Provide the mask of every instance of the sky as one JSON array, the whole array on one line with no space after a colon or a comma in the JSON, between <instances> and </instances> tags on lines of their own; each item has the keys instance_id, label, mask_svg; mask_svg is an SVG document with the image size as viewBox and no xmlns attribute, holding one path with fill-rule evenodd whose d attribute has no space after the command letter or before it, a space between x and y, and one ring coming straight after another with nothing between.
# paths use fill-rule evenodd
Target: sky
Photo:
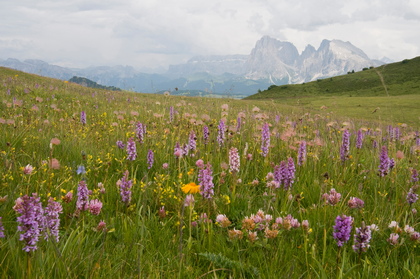
<instances>
[{"instance_id":1,"label":"sky","mask_svg":"<svg viewBox=\"0 0 420 279\"><path fill-rule=\"evenodd\" d=\"M15 58L20 60L29 59L39 59L55 65L79 68L104 65L108 66L125 65L151 72L165 69L170 65L184 63L193 56L206 55L249 54L259 39L266 35L279 40L292 42L301 53L307 44L311 44L317 49L323 39L348 41L365 52L372 59L379 59L385 56L395 61L413 58L420 55L420 1L415 0L218 0L72 0L0 0L0 59Z\"/></svg>"}]
</instances>

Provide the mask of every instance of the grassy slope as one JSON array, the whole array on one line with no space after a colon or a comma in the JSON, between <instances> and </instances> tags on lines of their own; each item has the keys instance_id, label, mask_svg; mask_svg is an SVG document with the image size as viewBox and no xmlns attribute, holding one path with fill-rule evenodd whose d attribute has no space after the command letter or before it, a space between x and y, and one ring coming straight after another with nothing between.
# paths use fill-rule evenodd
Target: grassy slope
<instances>
[{"instance_id":1,"label":"grassy slope","mask_svg":"<svg viewBox=\"0 0 420 279\"><path fill-rule=\"evenodd\" d=\"M415 124L420 122L417 109L420 105L420 57L402 62L394 63L359 72L297 85L289 85L277 86L246 98L246 100L268 100L285 104L296 105L318 112L322 107L337 115L368 119ZM380 80L382 76L384 83Z\"/></svg>"},{"instance_id":2,"label":"grassy slope","mask_svg":"<svg viewBox=\"0 0 420 279\"><path fill-rule=\"evenodd\" d=\"M330 112L344 109L348 115L360 113L348 101L357 99L343 96L332 99L337 104L314 115L308 108L308 98L292 99L290 105L267 101L194 98L97 90L61 81L0 68L0 117L15 124L0 124L0 197L9 196L5 201L0 201L0 212L7 237L0 240L0 278L210 278L259 278L253 270L257 267L261 278L270 278L276 275L291 278L414 278L420 273L419 246L402 233L400 244L391 247L386 240L391 232L388 225L391 220L414 226L419 231L419 216L411 214L404 197L409 188L410 168L419 169L419 155L412 152L413 138L412 133L419 125L402 130L405 141L384 141L381 134L367 136L362 150L354 148L356 129L365 126L374 131L380 128L386 133L386 125L353 122L350 159L344 163L340 162L339 147L341 142L340 119ZM104 182L106 194L93 193L105 204L100 215L83 214L81 218L72 218L76 202L65 204L60 231L61 238L59 243L41 241L39 250L30 255L22 251L13 204L20 193L41 193L45 203L47 194L60 200L61 189L75 192L81 176L75 174L79 163L86 166L89 189L96 190L98 182ZM309 219L312 232L308 235L300 228L296 230L281 230L277 239L265 239L262 232L256 244L243 240L229 240L227 230L215 225L188 226L188 216L207 212L214 221L216 213L227 214L233 223L230 228L240 228L242 217L256 213L259 208L276 217L291 214L300 220ZM186 195L180 192L180 185L198 179L196 174L189 174L199 157L214 166L214 180L218 190L212 204L206 203L196 194L195 212L185 210L183 235L179 235L182 198ZM360 257L352 251L352 239L339 251L332 236L333 219L340 214L355 216L354 226L360 226L362 220L379 225L380 232L374 232L369 250ZM306 165L297 168L296 182L291 192L276 191L276 200L266 194L265 177L275 164L289 156L296 157L296 145L302 139L309 141ZM134 135L134 125L138 120L147 124L148 130L145 143L138 146L138 161L130 162L125 159L125 150L117 150L115 140L126 140ZM237 112L246 112L241 133L228 133L225 147L219 148L216 139L218 122L222 116L221 104L229 104L227 119L229 125L235 127ZM371 149L373 140L389 146L389 153L393 158L399 149L407 158L398 159L396 167L386 178L377 177L379 149ZM228 162L229 147L237 147L241 153L245 148L254 158L251 162L241 157L241 170L237 177L226 170L225 182L221 182L223 162ZM121 202L116 182L127 168L135 181L132 204L127 209ZM178 162L173 155L175 143L186 143L192 130L197 132L199 154L195 157L187 157ZM260 124L257 115L272 125L271 150L266 160L260 156ZM211 128L211 144L204 146L201 139L202 125L192 125L191 117L199 119L203 112L212 118L205 123ZM336 206L322 206L319 196L333 187L343 194L342 201ZM350 196L356 196L366 201L364 210L350 210L346 204ZM148 149L155 150L155 165L149 171L145 160ZM42 161L57 157L62 166L57 170L51 169ZM109 230L106 234L94 231L99 220L105 220ZM21 167L31 163L37 172L30 176L23 175ZM169 214L165 219L158 218L157 211L164 201ZM179 112L172 123L168 123L168 109L171 105ZM383 108L370 115L393 118ZM87 125L80 124L79 115L82 110L87 112ZM52 137L60 138L61 144L50 149L49 144ZM311 98L312 102L319 102L318 107L330 98ZM236 185L237 196L230 193L231 185ZM261 113L252 112L254 104L261 109ZM161 168L164 162L170 163L168 171ZM258 186L252 186L253 179L261 180ZM183 244L183 261L179 245ZM330 122L337 121L332 127L326 125ZM289 194L295 195L296 199L289 199ZM276 115L280 115L279 122L274 120ZM327 171L331 179L324 179ZM420 211L418 203L412 206ZM174 194L166 190L175 189Z\"/></svg>"}]
</instances>

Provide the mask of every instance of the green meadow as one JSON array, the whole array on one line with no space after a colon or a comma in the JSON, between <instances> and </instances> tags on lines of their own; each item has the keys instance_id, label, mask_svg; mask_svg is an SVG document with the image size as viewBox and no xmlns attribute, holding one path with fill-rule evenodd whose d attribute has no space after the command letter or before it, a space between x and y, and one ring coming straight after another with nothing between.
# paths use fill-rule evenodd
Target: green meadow
<instances>
[{"instance_id":1,"label":"green meadow","mask_svg":"<svg viewBox=\"0 0 420 279\"><path fill-rule=\"evenodd\" d=\"M146 94L102 90L0 68L0 278L382 278L420 278L420 219L418 195L420 164L420 132L418 75L396 70L390 66L345 75L353 80L347 83L339 77L293 86L275 87L243 100ZM355 80L367 73L372 79L364 78L371 87L357 88ZM397 64L408 72L408 65L417 65L418 58ZM384 83L380 81L376 70L381 72Z\"/></svg>"}]
</instances>

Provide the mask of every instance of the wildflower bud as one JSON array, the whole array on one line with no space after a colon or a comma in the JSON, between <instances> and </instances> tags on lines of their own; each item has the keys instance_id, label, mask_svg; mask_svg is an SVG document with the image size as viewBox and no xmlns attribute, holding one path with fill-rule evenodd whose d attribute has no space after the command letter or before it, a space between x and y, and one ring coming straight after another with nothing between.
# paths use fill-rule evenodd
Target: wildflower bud
<instances>
[{"instance_id":1,"label":"wildflower bud","mask_svg":"<svg viewBox=\"0 0 420 279\"><path fill-rule=\"evenodd\" d=\"M248 237L248 239L251 243L255 242L258 238L257 236L257 232L255 231L249 231L248 234L247 239Z\"/></svg>"},{"instance_id":2,"label":"wildflower bud","mask_svg":"<svg viewBox=\"0 0 420 279\"><path fill-rule=\"evenodd\" d=\"M200 159L195 162L197 163L195 163L198 168L203 168L204 166L204 161L201 159Z\"/></svg>"},{"instance_id":3,"label":"wildflower bud","mask_svg":"<svg viewBox=\"0 0 420 279\"><path fill-rule=\"evenodd\" d=\"M70 203L72 201L73 197L73 192L70 191L65 194L67 195L62 196L62 200L66 203Z\"/></svg>"},{"instance_id":4,"label":"wildflower bud","mask_svg":"<svg viewBox=\"0 0 420 279\"><path fill-rule=\"evenodd\" d=\"M99 188L99 192L102 194L104 194L106 191L104 186L102 182L99 182L97 186Z\"/></svg>"},{"instance_id":5,"label":"wildflower bud","mask_svg":"<svg viewBox=\"0 0 420 279\"><path fill-rule=\"evenodd\" d=\"M391 233L389 239L388 237L387 242L394 246L395 245L399 244L398 243L398 241L399 235L396 233Z\"/></svg>"},{"instance_id":6,"label":"wildflower bud","mask_svg":"<svg viewBox=\"0 0 420 279\"><path fill-rule=\"evenodd\" d=\"M202 213L199 218L199 222L202 223L212 223L212 220L208 218L208 217L206 213Z\"/></svg>"},{"instance_id":7,"label":"wildflower bud","mask_svg":"<svg viewBox=\"0 0 420 279\"><path fill-rule=\"evenodd\" d=\"M302 227L306 233L307 232L309 231L309 221L307 220L303 220L302 223Z\"/></svg>"},{"instance_id":8,"label":"wildflower bud","mask_svg":"<svg viewBox=\"0 0 420 279\"><path fill-rule=\"evenodd\" d=\"M348 202L349 209L350 208L355 209L359 209L364 207L364 201L360 199L355 197L351 197Z\"/></svg>"},{"instance_id":9,"label":"wildflower bud","mask_svg":"<svg viewBox=\"0 0 420 279\"><path fill-rule=\"evenodd\" d=\"M219 223L220 227L224 228L228 227L231 223L231 222L226 216L226 215L219 214L216 218L216 222Z\"/></svg>"},{"instance_id":10,"label":"wildflower bud","mask_svg":"<svg viewBox=\"0 0 420 279\"><path fill-rule=\"evenodd\" d=\"M404 230L407 234L411 234L415 232L414 228L408 225L405 225Z\"/></svg>"},{"instance_id":11,"label":"wildflower bud","mask_svg":"<svg viewBox=\"0 0 420 279\"><path fill-rule=\"evenodd\" d=\"M181 158L183 155L183 150L181 149L177 149L174 153L175 157L177 158Z\"/></svg>"},{"instance_id":12,"label":"wildflower bud","mask_svg":"<svg viewBox=\"0 0 420 279\"><path fill-rule=\"evenodd\" d=\"M409 205L411 205L417 201L418 199L418 194L414 192L415 190L415 188L413 187L411 188L410 189L408 193L407 192L406 201L407 201Z\"/></svg>"},{"instance_id":13,"label":"wildflower bud","mask_svg":"<svg viewBox=\"0 0 420 279\"><path fill-rule=\"evenodd\" d=\"M266 228L264 232L265 233L265 237L268 239L271 239L276 238L279 232L279 231L275 229L271 230L268 228Z\"/></svg>"},{"instance_id":14,"label":"wildflower bud","mask_svg":"<svg viewBox=\"0 0 420 279\"><path fill-rule=\"evenodd\" d=\"M231 229L233 230L228 230L229 239L233 240L234 239L242 239L243 237L243 232L239 230L235 229Z\"/></svg>"},{"instance_id":15,"label":"wildflower bud","mask_svg":"<svg viewBox=\"0 0 420 279\"><path fill-rule=\"evenodd\" d=\"M184 206L186 207L193 206L195 201L194 196L192 194L188 194L185 198L184 202Z\"/></svg>"},{"instance_id":16,"label":"wildflower bud","mask_svg":"<svg viewBox=\"0 0 420 279\"><path fill-rule=\"evenodd\" d=\"M27 165L23 168L23 173L27 175L33 174L32 173L34 169L34 167L29 164Z\"/></svg>"},{"instance_id":17,"label":"wildflower bud","mask_svg":"<svg viewBox=\"0 0 420 279\"><path fill-rule=\"evenodd\" d=\"M57 138L52 138L50 142L52 145L58 145L62 142Z\"/></svg>"},{"instance_id":18,"label":"wildflower bud","mask_svg":"<svg viewBox=\"0 0 420 279\"><path fill-rule=\"evenodd\" d=\"M161 219L164 219L166 216L167 215L165 210L164 206L163 206L159 209L158 214Z\"/></svg>"},{"instance_id":19,"label":"wildflower bud","mask_svg":"<svg viewBox=\"0 0 420 279\"><path fill-rule=\"evenodd\" d=\"M4 229L4 227L2 223L2 217L0 217L0 238L5 238Z\"/></svg>"},{"instance_id":20,"label":"wildflower bud","mask_svg":"<svg viewBox=\"0 0 420 279\"><path fill-rule=\"evenodd\" d=\"M98 224L96 230L96 231L101 232L99 231L104 231L108 230L106 228L106 224L102 219Z\"/></svg>"},{"instance_id":21,"label":"wildflower bud","mask_svg":"<svg viewBox=\"0 0 420 279\"><path fill-rule=\"evenodd\" d=\"M410 235L410 240L414 241L418 241L420 238L420 233L415 231L411 234Z\"/></svg>"},{"instance_id":22,"label":"wildflower bud","mask_svg":"<svg viewBox=\"0 0 420 279\"><path fill-rule=\"evenodd\" d=\"M117 147L120 149L124 149L125 148L125 144L120 140L119 139L116 143Z\"/></svg>"},{"instance_id":23,"label":"wildflower bud","mask_svg":"<svg viewBox=\"0 0 420 279\"><path fill-rule=\"evenodd\" d=\"M21 209L24 202L22 198L20 197L16 199L15 204L13 208L13 210L17 212Z\"/></svg>"}]
</instances>

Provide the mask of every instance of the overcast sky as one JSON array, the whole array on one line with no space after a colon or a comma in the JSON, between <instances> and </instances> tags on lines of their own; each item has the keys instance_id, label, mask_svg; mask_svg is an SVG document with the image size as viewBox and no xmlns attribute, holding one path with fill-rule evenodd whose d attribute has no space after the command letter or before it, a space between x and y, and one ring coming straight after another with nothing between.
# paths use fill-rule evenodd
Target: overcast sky
<instances>
[{"instance_id":1,"label":"overcast sky","mask_svg":"<svg viewBox=\"0 0 420 279\"><path fill-rule=\"evenodd\" d=\"M350 42L361 49L371 58L381 58L385 56L395 61L420 56L420 0L414 0L255 0L72 0L0 0L0 59L13 58L22 59L40 59L50 63L64 66L77 67L108 65L129 65L139 69L143 67L154 68L183 63L193 56L198 55L249 54L257 41L265 34L280 40L292 42L301 53L307 44L311 44L317 49L323 39L337 39Z\"/></svg>"}]
</instances>

